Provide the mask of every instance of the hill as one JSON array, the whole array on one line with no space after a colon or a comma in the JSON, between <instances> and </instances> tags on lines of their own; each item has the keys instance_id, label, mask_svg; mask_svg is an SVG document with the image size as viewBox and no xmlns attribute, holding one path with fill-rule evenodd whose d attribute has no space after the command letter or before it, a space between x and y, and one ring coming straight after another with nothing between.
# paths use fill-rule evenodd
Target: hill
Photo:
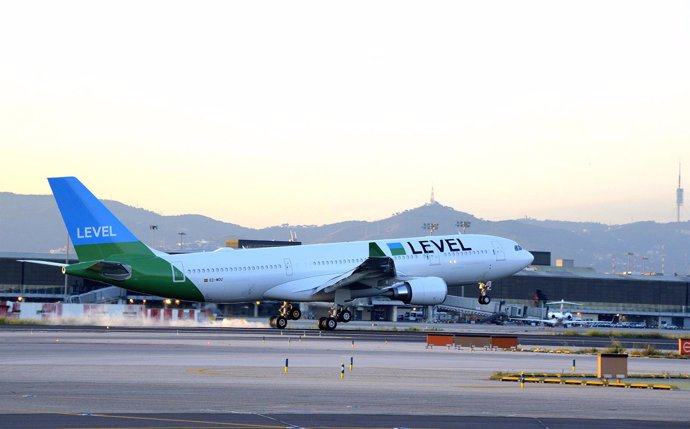
<instances>
[{"instance_id":1,"label":"hill","mask_svg":"<svg viewBox=\"0 0 690 429\"><path fill-rule=\"evenodd\" d=\"M287 240L293 231L304 244L427 235L423 223L438 223L437 235L457 233L456 222L471 221L469 232L503 236L519 241L526 249L551 251L554 258L574 259L577 266L592 267L601 272L625 271L629 269L685 274L690 273L690 222L674 223L639 222L622 225L526 219L499 221L488 221L437 203L424 205L395 214L388 218L375 221L350 221L318 226L304 226L282 225L259 229L252 229L194 214L174 216L163 216L148 210L133 207L114 201L104 202L143 242L162 250L211 250L224 246L227 239L236 238L278 240ZM64 252L66 234L56 205L52 196L24 195L0 192L0 252Z\"/></svg>"}]
</instances>

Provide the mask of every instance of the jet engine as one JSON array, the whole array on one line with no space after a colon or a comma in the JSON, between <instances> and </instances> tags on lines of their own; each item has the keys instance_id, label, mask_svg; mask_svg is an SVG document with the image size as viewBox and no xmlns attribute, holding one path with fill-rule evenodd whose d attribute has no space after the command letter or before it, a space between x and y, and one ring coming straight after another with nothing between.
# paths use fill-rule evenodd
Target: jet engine
<instances>
[{"instance_id":1,"label":"jet engine","mask_svg":"<svg viewBox=\"0 0 690 429\"><path fill-rule=\"evenodd\" d=\"M434 305L442 303L445 299L447 295L447 286L444 280L438 277L422 277L405 281L392 287L389 291L389 298L396 300L400 300L406 304L419 305Z\"/></svg>"}]
</instances>

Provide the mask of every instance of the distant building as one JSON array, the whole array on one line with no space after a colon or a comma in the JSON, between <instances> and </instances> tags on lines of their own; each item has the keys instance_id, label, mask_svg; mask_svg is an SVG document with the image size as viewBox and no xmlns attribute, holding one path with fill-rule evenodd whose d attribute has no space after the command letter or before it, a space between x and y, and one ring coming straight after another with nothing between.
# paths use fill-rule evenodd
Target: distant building
<instances>
[{"instance_id":1,"label":"distant building","mask_svg":"<svg viewBox=\"0 0 690 429\"><path fill-rule=\"evenodd\" d=\"M20 262L20 260L41 260L61 263L65 263L65 257L61 255L49 254L21 253L0 253L0 300L14 300L20 297L33 300L46 300L53 301L63 299L65 292L65 277L62 273L60 267ZM74 277L68 277L67 290L67 295L76 295L107 286L105 284L91 280ZM77 263L77 259L70 259L69 263Z\"/></svg>"},{"instance_id":2,"label":"distant building","mask_svg":"<svg viewBox=\"0 0 690 429\"><path fill-rule=\"evenodd\" d=\"M585 320L614 320L643 321L649 326L656 326L664 323L690 329L690 277L632 274L601 274L590 268L577 268L572 260L555 267L550 264L551 256L550 252L533 252L535 260L532 266L510 277L493 281L490 295L494 303L521 307L525 309L545 306L547 301L564 300L579 303L583 306L572 310ZM64 256L50 254L0 253L0 301L17 301L19 297L26 301L52 302L63 301L65 292L65 279L59 267L40 265L23 262L19 260L32 259L64 262ZM279 303L262 302L256 303L218 305L218 309L224 316L269 316L274 314ZM390 320L395 313L392 307L374 299L369 305L357 308L355 313L360 320ZM103 283L68 276L67 293L72 299L109 286ZM163 298L138 295L134 292L117 289L123 293L107 296L122 302L132 298L140 303L145 298L151 306L162 305ZM473 285L449 285L449 295L477 298L479 291L478 286ZM270 244L275 245L297 245L293 242L234 240L229 245L247 248Z\"/></svg>"},{"instance_id":3,"label":"distant building","mask_svg":"<svg viewBox=\"0 0 690 429\"><path fill-rule=\"evenodd\" d=\"M575 267L573 259L557 259L556 262L556 267L563 268L571 268L571 269Z\"/></svg>"},{"instance_id":4,"label":"distant building","mask_svg":"<svg viewBox=\"0 0 690 429\"><path fill-rule=\"evenodd\" d=\"M287 241L265 240L232 239L228 239L230 240L226 240L226 247L231 248L239 249L246 248L256 248L277 247L290 246L301 245L302 243L298 241Z\"/></svg>"},{"instance_id":5,"label":"distant building","mask_svg":"<svg viewBox=\"0 0 690 429\"><path fill-rule=\"evenodd\" d=\"M528 307L543 307L547 301L564 300L583 304L570 310L584 320L601 320L610 321L621 318L634 322L644 322L649 326L658 326L663 322L690 329L690 276L677 276L613 274L598 273L592 269L572 267L569 259L565 267L534 266L509 277L492 282L491 298L493 302ZM479 289L471 285L449 287L449 294L471 297L478 297Z\"/></svg>"}]
</instances>

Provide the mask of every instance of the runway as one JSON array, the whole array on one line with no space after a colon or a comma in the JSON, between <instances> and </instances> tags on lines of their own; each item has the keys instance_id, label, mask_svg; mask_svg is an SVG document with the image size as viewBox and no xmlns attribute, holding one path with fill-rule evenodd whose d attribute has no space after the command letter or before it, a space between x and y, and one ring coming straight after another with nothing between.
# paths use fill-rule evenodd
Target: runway
<instances>
[{"instance_id":1,"label":"runway","mask_svg":"<svg viewBox=\"0 0 690 429\"><path fill-rule=\"evenodd\" d=\"M22 415L1 415L3 427L12 428L51 429L84 428L113 429L118 428L178 428L182 429L235 428L247 429L260 428L278 429L285 428L320 428L325 429L362 428L479 429L579 429L583 428L606 429L645 429L654 428L687 429L688 424L680 422L657 422L622 419L610 420L551 418L503 417L477 416L367 415L353 414L341 415L323 414L275 414L271 415L249 414L190 414L44 414Z\"/></svg>"},{"instance_id":2,"label":"runway","mask_svg":"<svg viewBox=\"0 0 690 429\"><path fill-rule=\"evenodd\" d=\"M488 380L494 371L569 371L573 358L577 359L578 372L596 372L596 357L491 351L449 350L445 348L426 349L424 342L396 341L345 341L339 338L278 334L249 336L245 334L145 330L141 332L104 330L22 330L0 329L0 428L225 427L488 427L523 428L540 427L688 427L687 406L690 401L690 385L680 383L681 391L659 391L532 384L521 390L519 385ZM630 358L630 373L671 372L690 373L690 361ZM284 370L286 358L289 362L288 373ZM354 369L348 370L351 357ZM341 364L346 371L341 379Z\"/></svg>"},{"instance_id":3,"label":"runway","mask_svg":"<svg viewBox=\"0 0 690 429\"><path fill-rule=\"evenodd\" d=\"M523 327L488 325L448 324L443 325L378 322L374 326L369 322L353 322L343 326L334 331L321 331L315 328L314 321L291 321L291 326L283 331L283 335L291 336L315 337L345 340L368 341L410 342L417 343L425 341L427 333L455 333L517 335L520 344L527 347L538 346L573 347L607 349L614 338L626 349L642 349L648 346L664 351L677 350L679 342L674 338L634 338L621 336L620 334L640 333L659 334L656 330L641 331L599 330L611 334L607 336L587 336L588 329L581 328L577 331L572 329L533 327ZM247 338L280 335L280 331L270 328L250 328L199 326L95 326L73 325L6 325L1 328L7 330L35 330L97 332L111 331L116 332L169 332L187 334L196 334L199 339L205 334L213 335L221 334L242 335ZM580 332L581 336L567 335L568 332ZM688 331L677 331L676 335L688 334ZM251 324L261 324L252 320Z\"/></svg>"}]
</instances>

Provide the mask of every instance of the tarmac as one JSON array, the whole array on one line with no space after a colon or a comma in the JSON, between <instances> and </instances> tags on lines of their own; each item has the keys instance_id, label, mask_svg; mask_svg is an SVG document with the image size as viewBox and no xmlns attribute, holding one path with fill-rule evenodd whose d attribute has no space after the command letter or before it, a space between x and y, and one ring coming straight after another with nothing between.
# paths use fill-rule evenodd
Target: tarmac
<instances>
[{"instance_id":1,"label":"tarmac","mask_svg":"<svg viewBox=\"0 0 690 429\"><path fill-rule=\"evenodd\" d=\"M424 347L426 343L363 341L299 336L298 332L270 335L207 333L78 331L0 330L0 427L393 427L689 427L690 381L668 381L680 389L663 391L574 386L506 383L488 379L495 371L568 373L575 358L578 372L596 373L596 356L529 353ZM630 373L690 374L690 360L630 358L627 365Z\"/></svg>"}]
</instances>

